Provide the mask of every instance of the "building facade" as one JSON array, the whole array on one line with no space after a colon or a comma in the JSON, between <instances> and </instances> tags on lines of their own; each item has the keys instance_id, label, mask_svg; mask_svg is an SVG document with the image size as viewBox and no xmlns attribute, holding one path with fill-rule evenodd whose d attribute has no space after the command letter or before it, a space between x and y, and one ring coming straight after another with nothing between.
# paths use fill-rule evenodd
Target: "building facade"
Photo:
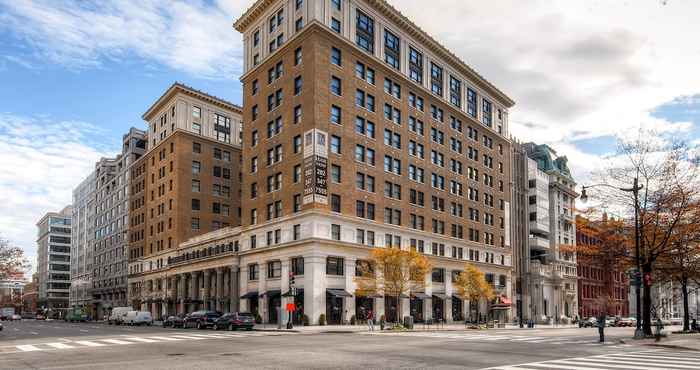
<instances>
[{"instance_id":1,"label":"building facade","mask_svg":"<svg viewBox=\"0 0 700 370\"><path fill-rule=\"evenodd\" d=\"M451 282L467 261L479 266L494 285L501 301L510 303L511 266L508 113L513 101L384 1L257 1L233 26L243 34L245 56L243 81L244 95L242 227L220 241L234 245L234 268L239 268L240 309L258 312L266 322L286 321L276 310L293 300L311 323L318 323L322 313L329 323L339 323L354 315L359 318L369 309L390 319L410 312L418 319L462 320L472 313L466 301L457 296ZM383 247L414 248L428 256L434 266L424 292L407 298L362 297L355 294L356 265L368 257L370 249ZM294 274L298 295L289 296L289 272ZM198 249L216 245L203 242L191 248Z\"/></svg>"},{"instance_id":2,"label":"building facade","mask_svg":"<svg viewBox=\"0 0 700 370\"><path fill-rule=\"evenodd\" d=\"M203 280L193 276L175 281L170 280L170 265L172 258L179 254L179 244L199 235L240 224L240 206L241 162L240 149L242 122L240 107L176 82L148 110L143 116L149 127L147 132L148 142L146 153L131 166L129 184L129 301L132 306L151 311L156 318L176 312L178 304L182 304L160 294L161 290L182 289L186 286L198 291L203 284Z\"/></svg>"},{"instance_id":3,"label":"building facade","mask_svg":"<svg viewBox=\"0 0 700 370\"><path fill-rule=\"evenodd\" d=\"M93 170L73 191L72 198L72 205L73 209L71 227L70 271L71 285L69 295L69 306L74 307L90 307L92 298L90 291L92 286L93 262L93 253L95 202L95 174Z\"/></svg>"},{"instance_id":4,"label":"building facade","mask_svg":"<svg viewBox=\"0 0 700 370\"><path fill-rule=\"evenodd\" d=\"M513 181L513 193L518 201L514 203L513 222L514 239L518 243L513 249L519 249L514 271L517 280L516 293L520 295L517 305L519 318L525 321L530 320L540 323L552 323L565 322L575 317L578 312L576 258L575 252L576 238L574 211L574 201L578 195L575 191L575 183L568 168L566 157L558 157L555 151L548 146L531 143L522 144L514 143L512 152L513 162L517 164L512 175Z\"/></svg>"},{"instance_id":5,"label":"building facade","mask_svg":"<svg viewBox=\"0 0 700 370\"><path fill-rule=\"evenodd\" d=\"M624 271L613 270L598 258L593 257L577 252L577 262L578 284L577 289L579 309L578 313L580 318L596 317L603 312L611 316L628 317L630 313L629 295L630 283L627 275ZM596 236L594 231L593 233L578 229L576 230L577 246L587 247L600 245L600 241ZM595 231L595 223L588 222L591 228ZM605 215L600 222L604 222L608 219Z\"/></svg>"},{"instance_id":6,"label":"building facade","mask_svg":"<svg viewBox=\"0 0 700 370\"><path fill-rule=\"evenodd\" d=\"M25 278L23 272L18 272L16 273L11 273L4 279L0 281L0 307L14 307L16 313L23 313L25 289L29 282Z\"/></svg>"},{"instance_id":7,"label":"building facade","mask_svg":"<svg viewBox=\"0 0 700 370\"><path fill-rule=\"evenodd\" d=\"M69 304L70 280L70 261L71 235L72 207L68 206L59 212L49 212L40 219L37 224L38 231L37 248L37 264L38 304L41 309L45 309L52 315L60 315L61 309L67 308Z\"/></svg>"},{"instance_id":8,"label":"building facade","mask_svg":"<svg viewBox=\"0 0 700 370\"><path fill-rule=\"evenodd\" d=\"M93 306L96 317L107 317L112 307L127 306L128 275L129 207L129 177L131 173L130 169L144 154L146 150L146 132L132 127L122 138L122 152L114 158L103 158L95 165L94 218L93 263L92 274L93 278L90 291Z\"/></svg>"}]
</instances>

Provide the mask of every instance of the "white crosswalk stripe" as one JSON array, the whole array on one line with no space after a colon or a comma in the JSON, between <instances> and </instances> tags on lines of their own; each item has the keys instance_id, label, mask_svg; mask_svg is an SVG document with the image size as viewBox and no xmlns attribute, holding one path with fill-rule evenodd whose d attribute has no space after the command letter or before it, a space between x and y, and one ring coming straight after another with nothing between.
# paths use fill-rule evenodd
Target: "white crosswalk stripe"
<instances>
[{"instance_id":1,"label":"white crosswalk stripe","mask_svg":"<svg viewBox=\"0 0 700 370\"><path fill-rule=\"evenodd\" d=\"M636 370L700 370L700 353L684 351L660 350L648 350L639 352L625 353L619 353L562 359L494 367L484 370L515 370L556 369L579 370L619 370L623 369Z\"/></svg>"},{"instance_id":2,"label":"white crosswalk stripe","mask_svg":"<svg viewBox=\"0 0 700 370\"><path fill-rule=\"evenodd\" d=\"M46 343L39 343L19 345L14 346L17 352L53 351L58 350L77 350L87 348L91 348L104 347L112 345L127 345L153 343L162 343L174 341L222 340L249 337L275 336L286 335L294 335L300 333L290 332L227 332L223 331L211 332L202 331L198 333L189 333L177 332L160 335L144 335L146 336L123 335L113 338L95 338L88 340L82 340Z\"/></svg>"}]
</instances>

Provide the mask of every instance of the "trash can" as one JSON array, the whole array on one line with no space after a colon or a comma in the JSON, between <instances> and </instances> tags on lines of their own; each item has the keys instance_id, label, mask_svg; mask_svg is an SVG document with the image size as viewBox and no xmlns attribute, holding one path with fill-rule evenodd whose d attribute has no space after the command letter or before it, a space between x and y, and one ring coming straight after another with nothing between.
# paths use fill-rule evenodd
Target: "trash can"
<instances>
[{"instance_id":1,"label":"trash can","mask_svg":"<svg viewBox=\"0 0 700 370\"><path fill-rule=\"evenodd\" d=\"M404 316L404 327L407 329L413 329L414 327L414 320L412 316Z\"/></svg>"}]
</instances>

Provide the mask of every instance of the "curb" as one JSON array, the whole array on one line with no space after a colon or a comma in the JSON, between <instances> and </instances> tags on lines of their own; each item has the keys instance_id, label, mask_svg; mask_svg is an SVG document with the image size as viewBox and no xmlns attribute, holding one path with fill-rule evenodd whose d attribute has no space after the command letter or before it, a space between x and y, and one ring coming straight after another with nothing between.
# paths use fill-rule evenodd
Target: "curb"
<instances>
[{"instance_id":1,"label":"curb","mask_svg":"<svg viewBox=\"0 0 700 370\"><path fill-rule=\"evenodd\" d=\"M678 345L668 344L661 344L651 343L649 344L645 344L646 346L655 347L684 350L689 351L691 351L700 352L700 349L696 348L682 346Z\"/></svg>"}]
</instances>

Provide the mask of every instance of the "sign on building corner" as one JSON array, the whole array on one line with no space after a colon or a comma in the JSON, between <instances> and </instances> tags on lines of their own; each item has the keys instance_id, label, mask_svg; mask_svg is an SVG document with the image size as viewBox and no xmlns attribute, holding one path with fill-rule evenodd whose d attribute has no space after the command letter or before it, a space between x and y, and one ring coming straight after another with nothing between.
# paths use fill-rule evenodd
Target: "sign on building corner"
<instances>
[{"instance_id":1,"label":"sign on building corner","mask_svg":"<svg viewBox=\"0 0 700 370\"><path fill-rule=\"evenodd\" d=\"M324 204L328 204L327 172L328 170L327 138L327 133L317 129L312 129L305 132L304 137L304 146L303 151L304 157L303 161L304 187L303 204L317 203Z\"/></svg>"}]
</instances>

